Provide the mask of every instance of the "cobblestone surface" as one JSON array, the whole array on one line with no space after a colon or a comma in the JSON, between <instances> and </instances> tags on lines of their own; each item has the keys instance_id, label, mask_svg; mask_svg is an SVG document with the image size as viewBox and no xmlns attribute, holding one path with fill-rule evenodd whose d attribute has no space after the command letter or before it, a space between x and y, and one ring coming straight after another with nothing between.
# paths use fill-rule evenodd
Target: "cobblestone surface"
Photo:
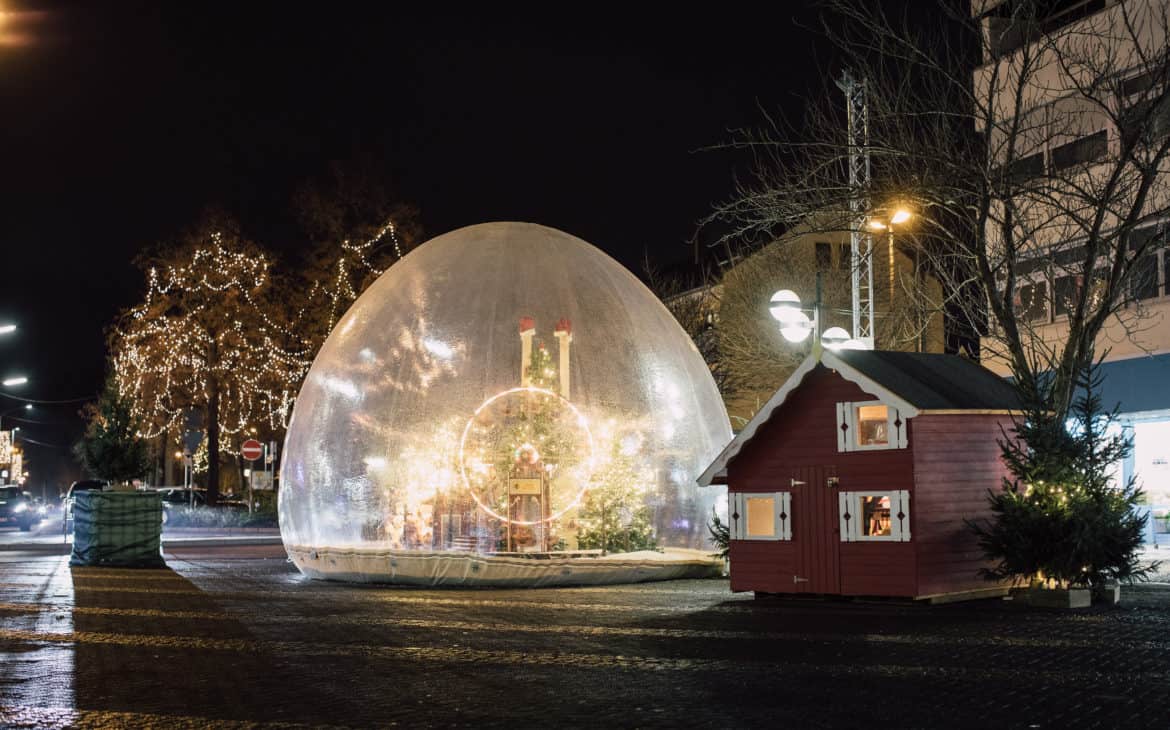
<instances>
[{"instance_id":1,"label":"cobblestone surface","mask_svg":"<svg viewBox=\"0 0 1170 730\"><path fill-rule=\"evenodd\" d=\"M463 726L730 727L1170 727L1170 584L1126 588L1122 607L1068 612L1042 611L999 600L937 606L888 601L755 599L729 592L725 580L685 581L602 588L522 590L427 590L344 585L306 580L270 547L171 552L166 570L70 569L64 556L0 552L0 727L282 727Z\"/></svg>"}]
</instances>

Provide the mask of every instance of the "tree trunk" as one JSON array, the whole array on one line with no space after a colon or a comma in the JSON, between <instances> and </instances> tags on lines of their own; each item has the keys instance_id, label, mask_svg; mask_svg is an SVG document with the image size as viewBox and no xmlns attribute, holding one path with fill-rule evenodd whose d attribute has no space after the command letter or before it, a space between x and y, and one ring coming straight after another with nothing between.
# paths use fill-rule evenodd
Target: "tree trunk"
<instances>
[{"instance_id":1,"label":"tree trunk","mask_svg":"<svg viewBox=\"0 0 1170 730\"><path fill-rule=\"evenodd\" d=\"M207 423L208 469L207 473L206 500L209 505L214 505L218 502L219 492L219 478L220 474L219 463L219 425L218 421L219 401L219 385L215 378L210 378L208 384Z\"/></svg>"}]
</instances>

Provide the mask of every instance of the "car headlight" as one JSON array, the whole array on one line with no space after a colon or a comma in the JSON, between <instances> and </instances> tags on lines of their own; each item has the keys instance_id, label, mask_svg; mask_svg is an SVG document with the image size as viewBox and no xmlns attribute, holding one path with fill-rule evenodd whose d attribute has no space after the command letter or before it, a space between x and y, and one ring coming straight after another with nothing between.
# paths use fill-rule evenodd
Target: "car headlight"
<instances>
[{"instance_id":1,"label":"car headlight","mask_svg":"<svg viewBox=\"0 0 1170 730\"><path fill-rule=\"evenodd\" d=\"M16 505L13 509L13 513L16 514L22 513L26 511L28 506L26 503L21 503Z\"/></svg>"},{"instance_id":2,"label":"car headlight","mask_svg":"<svg viewBox=\"0 0 1170 730\"><path fill-rule=\"evenodd\" d=\"M37 512L42 515L46 514L48 512L48 508L47 505L41 505L37 507Z\"/></svg>"}]
</instances>

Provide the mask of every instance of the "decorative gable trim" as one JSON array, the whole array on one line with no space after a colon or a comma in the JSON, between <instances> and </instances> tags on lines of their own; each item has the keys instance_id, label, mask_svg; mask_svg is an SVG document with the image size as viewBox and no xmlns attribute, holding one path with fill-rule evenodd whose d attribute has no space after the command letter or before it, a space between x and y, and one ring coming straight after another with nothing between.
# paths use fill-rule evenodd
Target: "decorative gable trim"
<instances>
[{"instance_id":1,"label":"decorative gable trim","mask_svg":"<svg viewBox=\"0 0 1170 730\"><path fill-rule=\"evenodd\" d=\"M864 391L876 397L897 411L903 421L918 415L919 410L904 399L849 365L830 351L821 351L819 358L815 353L808 356L797 368L783 385L754 416L740 433L735 436L714 461L696 480L700 486L708 486L717 480L726 478L726 467L754 437L759 428L771 418L775 410L783 404L791 392L795 390L819 362L834 370L845 379L857 385ZM844 436L839 433L838 440Z\"/></svg>"}]
</instances>

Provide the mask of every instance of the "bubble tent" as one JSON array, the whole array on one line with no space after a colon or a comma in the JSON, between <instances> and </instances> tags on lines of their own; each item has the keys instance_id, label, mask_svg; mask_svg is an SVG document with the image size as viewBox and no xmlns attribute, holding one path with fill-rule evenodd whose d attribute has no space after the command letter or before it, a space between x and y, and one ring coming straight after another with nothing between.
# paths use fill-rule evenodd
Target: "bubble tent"
<instances>
[{"instance_id":1,"label":"bubble tent","mask_svg":"<svg viewBox=\"0 0 1170 730\"><path fill-rule=\"evenodd\" d=\"M720 569L706 528L717 496L694 481L732 438L726 411L709 371L694 344L658 299L632 274L600 250L561 231L529 223L486 223L446 233L415 249L375 281L340 319L314 361L294 406L285 444L278 503L281 536L290 557L302 572L313 578L423 585L535 586L601 584L711 575Z\"/></svg>"}]
</instances>

